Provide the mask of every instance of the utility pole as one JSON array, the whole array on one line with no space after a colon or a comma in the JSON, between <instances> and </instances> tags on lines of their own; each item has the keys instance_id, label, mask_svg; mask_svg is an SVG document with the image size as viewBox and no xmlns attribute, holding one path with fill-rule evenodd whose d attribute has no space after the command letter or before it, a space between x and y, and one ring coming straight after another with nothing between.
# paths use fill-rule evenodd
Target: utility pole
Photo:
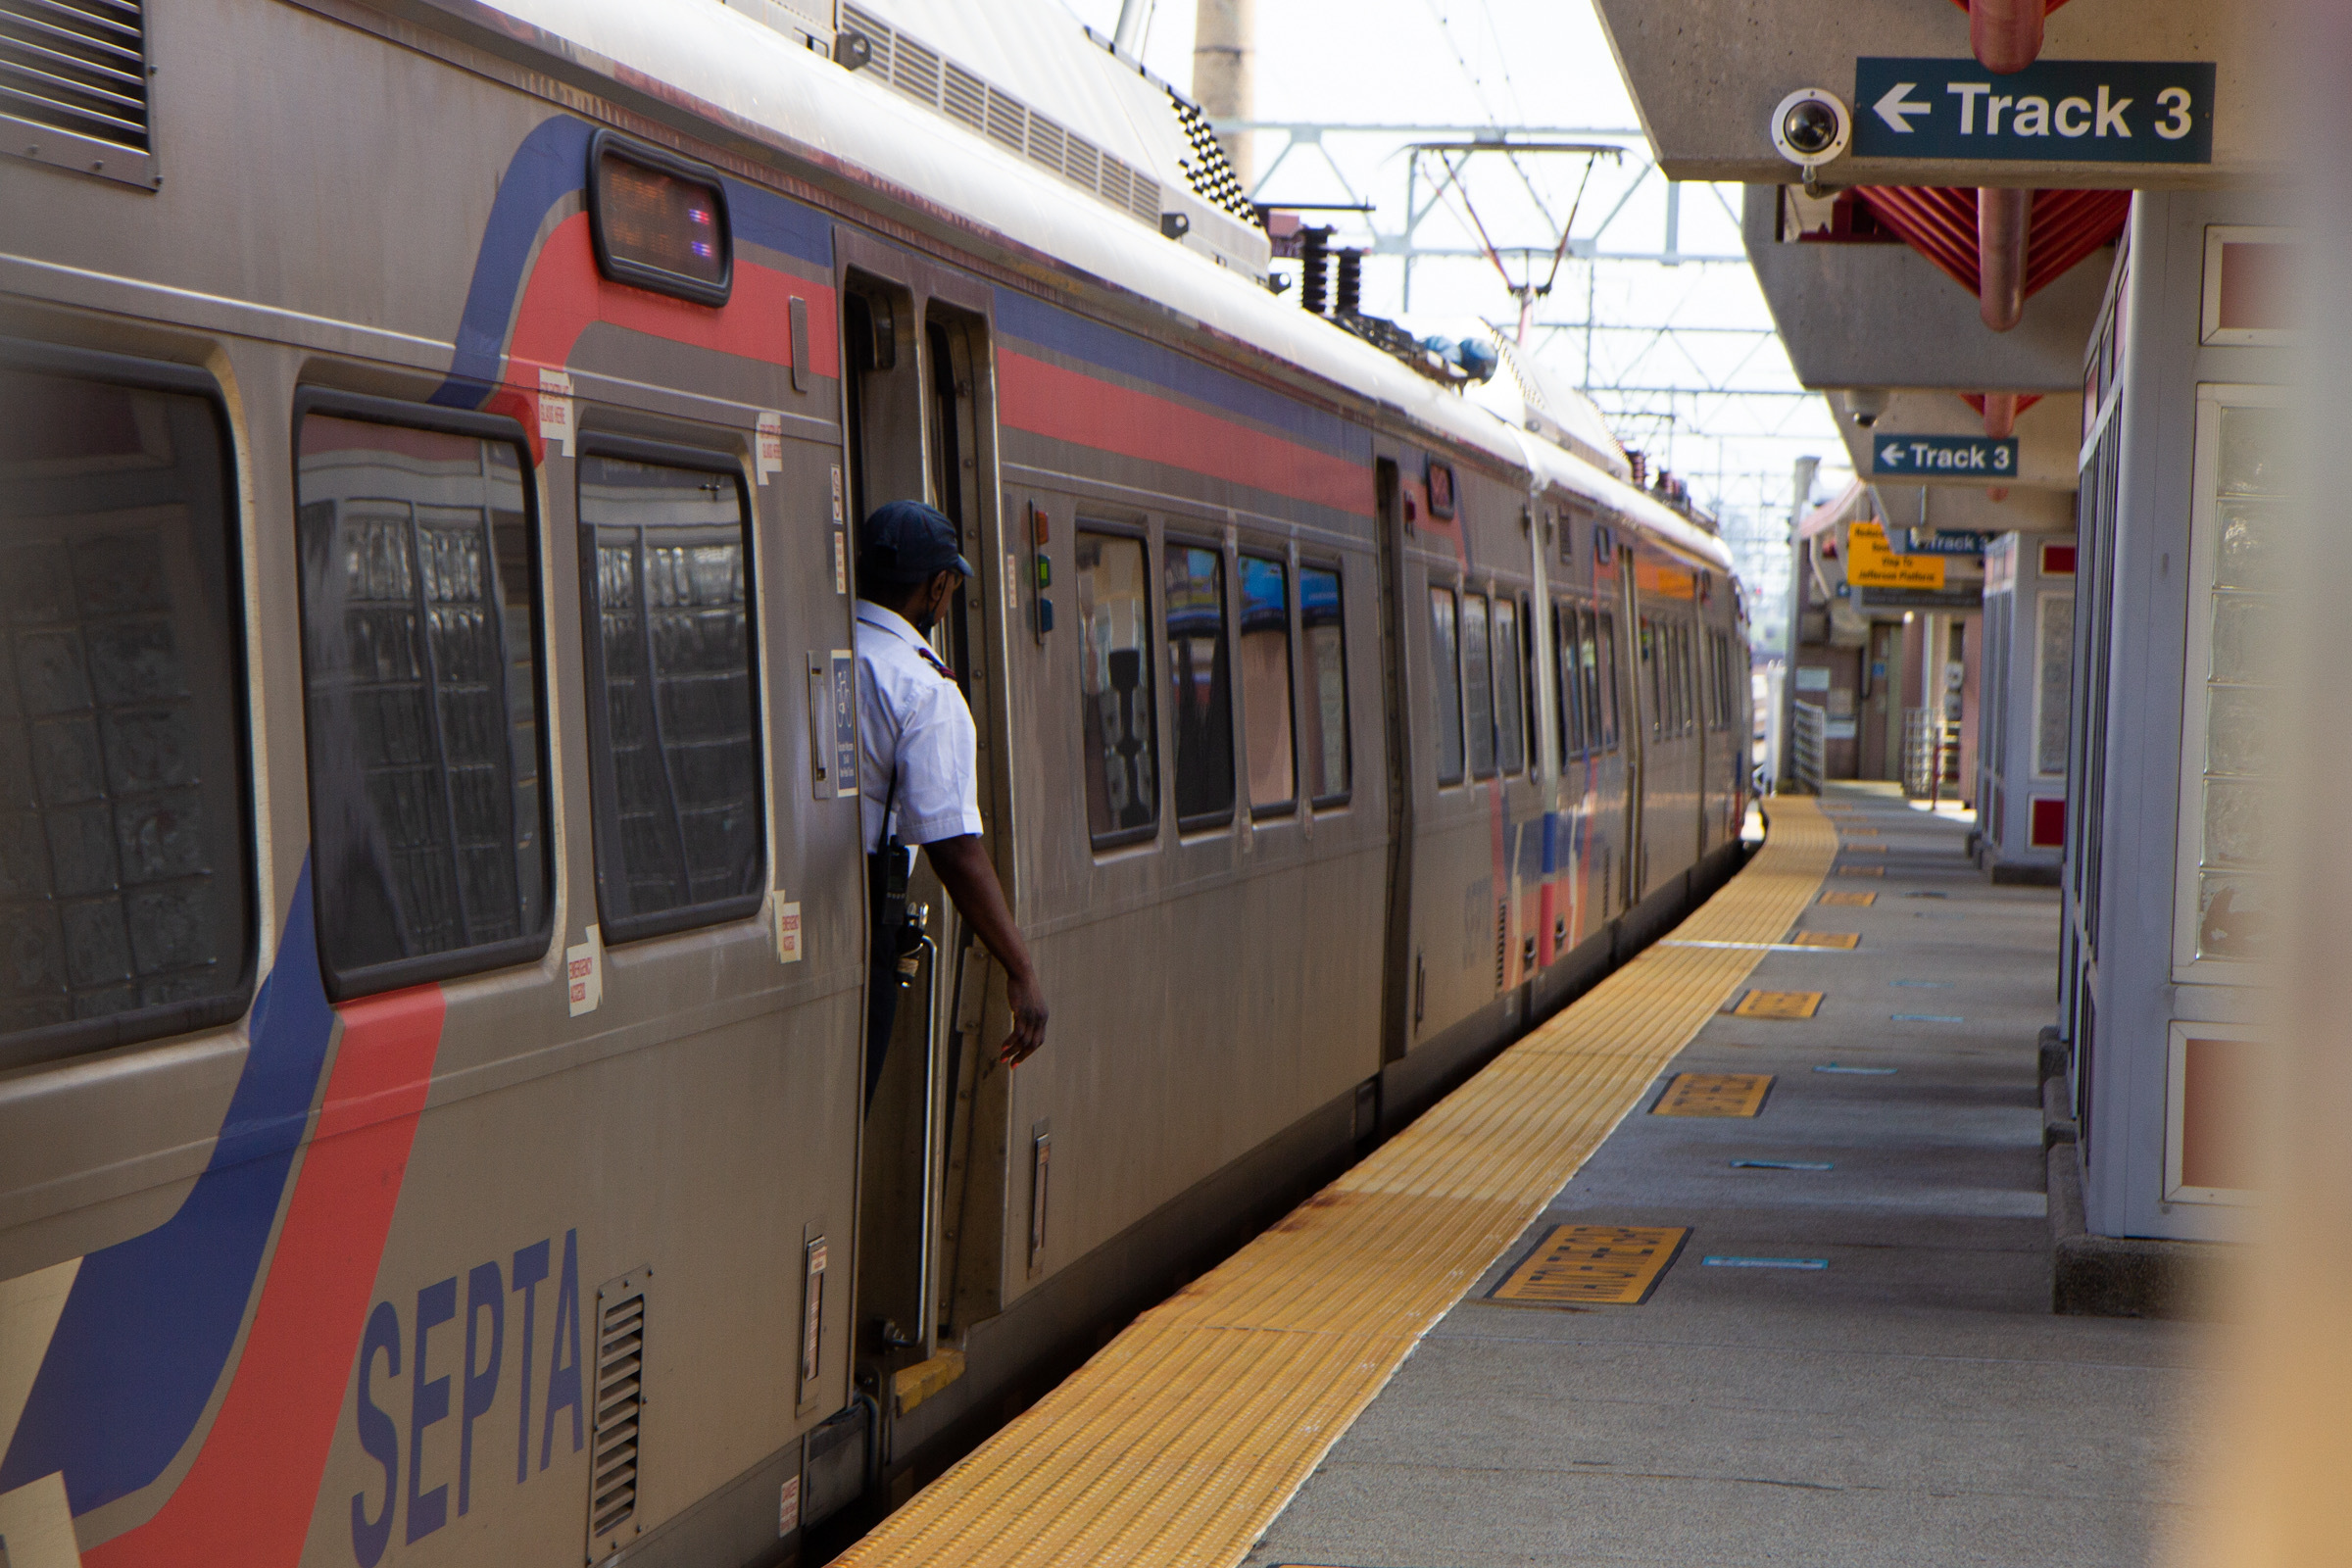
<instances>
[{"instance_id":1,"label":"utility pole","mask_svg":"<svg viewBox=\"0 0 2352 1568\"><path fill-rule=\"evenodd\" d=\"M1198 0L1193 72L1192 97L1211 121L1248 121L1253 116L1254 33L1254 0ZM1244 191L1254 188L1248 131L1227 131L1218 138Z\"/></svg>"}]
</instances>

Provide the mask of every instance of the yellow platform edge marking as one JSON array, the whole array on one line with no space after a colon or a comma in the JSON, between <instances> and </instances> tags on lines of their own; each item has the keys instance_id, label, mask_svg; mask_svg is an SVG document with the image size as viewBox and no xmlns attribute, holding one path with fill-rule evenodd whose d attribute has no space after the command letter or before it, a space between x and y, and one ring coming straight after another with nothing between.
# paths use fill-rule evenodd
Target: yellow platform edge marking
<instances>
[{"instance_id":1,"label":"yellow platform edge marking","mask_svg":"<svg viewBox=\"0 0 2352 1568\"><path fill-rule=\"evenodd\" d=\"M1821 906L1869 906L1875 904L1877 892L1861 892L1833 891L1823 893L1817 902Z\"/></svg>"},{"instance_id":2,"label":"yellow platform edge marking","mask_svg":"<svg viewBox=\"0 0 2352 1568\"><path fill-rule=\"evenodd\" d=\"M1502 1257L1623 1117L1641 1104L1663 1068L1749 977L1761 947L1648 949L1497 1055L1489 1066L1268 1232L1134 1322L1068 1379L951 1468L836 1560L847 1568L1033 1568L1140 1564L1158 1568L1234 1568L1437 1320ZM1776 943L1817 897L1836 858L1838 835L1812 799L1785 796L1766 800L1767 840L1745 867L1674 931L1686 941Z\"/></svg>"},{"instance_id":3,"label":"yellow platform edge marking","mask_svg":"<svg viewBox=\"0 0 2352 1568\"><path fill-rule=\"evenodd\" d=\"M1774 1080L1771 1074L1685 1073L1677 1075L1652 1109L1652 1115L1691 1117L1751 1117L1758 1114Z\"/></svg>"},{"instance_id":4,"label":"yellow platform edge marking","mask_svg":"<svg viewBox=\"0 0 2352 1568\"><path fill-rule=\"evenodd\" d=\"M1690 1234L1688 1228L1556 1225L1487 1297L1493 1301L1543 1306L1600 1304L1638 1305L1646 1299Z\"/></svg>"},{"instance_id":5,"label":"yellow platform edge marking","mask_svg":"<svg viewBox=\"0 0 2352 1568\"><path fill-rule=\"evenodd\" d=\"M1799 947L1839 950L1852 950L1857 948L1860 940L1860 934L1851 932L1799 932L1790 939L1791 945Z\"/></svg>"},{"instance_id":6,"label":"yellow platform edge marking","mask_svg":"<svg viewBox=\"0 0 2352 1568\"><path fill-rule=\"evenodd\" d=\"M1836 869L1835 874L1847 877L1884 877L1886 870L1884 866L1839 865Z\"/></svg>"}]
</instances>

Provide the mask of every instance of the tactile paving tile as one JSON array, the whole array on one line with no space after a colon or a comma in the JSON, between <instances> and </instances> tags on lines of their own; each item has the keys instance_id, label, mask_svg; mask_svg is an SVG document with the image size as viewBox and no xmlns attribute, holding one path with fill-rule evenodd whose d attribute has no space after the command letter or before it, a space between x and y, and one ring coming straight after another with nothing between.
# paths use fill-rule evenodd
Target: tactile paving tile
<instances>
[{"instance_id":1,"label":"tactile paving tile","mask_svg":"<svg viewBox=\"0 0 2352 1568\"><path fill-rule=\"evenodd\" d=\"M1816 897L1837 854L1837 833L1809 798L1770 800L1768 840L1744 869L1676 930L1681 939L1738 946L1650 948L1502 1054L1487 1068L1283 1221L1134 1323L1061 1385L960 1461L836 1560L847 1568L910 1568L914 1565L1229 1568L1240 1559L1431 1326L1504 1253L1690 1039Z\"/></svg>"}]
</instances>

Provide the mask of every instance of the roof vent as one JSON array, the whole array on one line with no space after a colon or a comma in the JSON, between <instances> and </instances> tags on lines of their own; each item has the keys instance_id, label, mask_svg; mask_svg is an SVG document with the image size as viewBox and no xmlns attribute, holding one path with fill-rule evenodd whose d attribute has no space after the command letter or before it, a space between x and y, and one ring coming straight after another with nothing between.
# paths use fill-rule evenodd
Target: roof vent
<instances>
[{"instance_id":1,"label":"roof vent","mask_svg":"<svg viewBox=\"0 0 2352 1568\"><path fill-rule=\"evenodd\" d=\"M154 184L143 7L138 0L0 0L0 149L38 161L143 185Z\"/></svg>"},{"instance_id":2,"label":"roof vent","mask_svg":"<svg viewBox=\"0 0 2352 1568\"><path fill-rule=\"evenodd\" d=\"M1158 228L1160 221L1160 187L1158 181L1027 107L961 65L854 4L841 7L841 27L864 37L869 53L862 68L885 79L897 90L1040 165L1141 222ZM38 4L44 0L0 0L0 6Z\"/></svg>"}]
</instances>

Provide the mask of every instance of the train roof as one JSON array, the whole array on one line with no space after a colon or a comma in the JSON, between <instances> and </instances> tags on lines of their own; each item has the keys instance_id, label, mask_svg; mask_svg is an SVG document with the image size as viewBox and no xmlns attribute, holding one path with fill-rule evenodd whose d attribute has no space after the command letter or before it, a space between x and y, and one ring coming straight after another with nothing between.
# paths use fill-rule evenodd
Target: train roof
<instances>
[{"instance_id":1,"label":"train roof","mask_svg":"<svg viewBox=\"0 0 2352 1568\"><path fill-rule=\"evenodd\" d=\"M490 10L539 34L536 45L632 90L849 177L890 202L987 237L1037 282L1069 291L1074 272L1148 310L1267 356L1329 385L1385 406L1435 434L1519 469L1540 450L1545 477L1729 569L1730 559L1721 542L1599 468L1535 434L1520 430L1320 318L1282 302L1251 278L1140 223L1110 216L1096 196L888 85L869 71L846 71L787 33L711 0L501 0L479 6L457 0L452 11ZM1078 29L1074 19L1041 11L1038 22Z\"/></svg>"}]
</instances>

